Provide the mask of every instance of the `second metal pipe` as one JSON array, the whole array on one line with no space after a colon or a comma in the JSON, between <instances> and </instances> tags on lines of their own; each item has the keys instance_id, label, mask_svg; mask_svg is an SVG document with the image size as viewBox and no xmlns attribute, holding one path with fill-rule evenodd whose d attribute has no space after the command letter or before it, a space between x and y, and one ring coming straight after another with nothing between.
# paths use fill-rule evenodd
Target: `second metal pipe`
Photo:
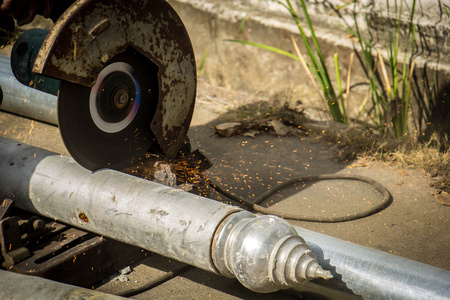
<instances>
[{"instance_id":1,"label":"second metal pipe","mask_svg":"<svg viewBox=\"0 0 450 300\"><path fill-rule=\"evenodd\" d=\"M21 84L15 77L11 69L9 57L8 56L0 55L0 109L12 113L24 116L30 118L46 122L54 125L58 125L57 110L57 97L34 89Z\"/></svg>"}]
</instances>

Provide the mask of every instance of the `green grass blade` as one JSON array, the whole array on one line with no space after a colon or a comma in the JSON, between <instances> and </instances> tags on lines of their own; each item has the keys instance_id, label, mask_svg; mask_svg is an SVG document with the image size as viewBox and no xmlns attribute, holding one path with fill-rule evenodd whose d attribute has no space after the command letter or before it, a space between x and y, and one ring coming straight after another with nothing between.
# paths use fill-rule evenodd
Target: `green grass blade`
<instances>
[{"instance_id":1,"label":"green grass blade","mask_svg":"<svg viewBox=\"0 0 450 300\"><path fill-rule=\"evenodd\" d=\"M334 54L335 69L338 86L339 95L340 101L340 105L342 110L343 118L343 123L348 124L348 119L347 119L345 103L343 93L342 87L342 83L339 66L339 59L337 54Z\"/></svg>"},{"instance_id":2,"label":"green grass blade","mask_svg":"<svg viewBox=\"0 0 450 300\"><path fill-rule=\"evenodd\" d=\"M404 107L402 107L402 132L403 134L407 133L408 127L407 128L408 123L409 103L410 103L411 83L411 81L414 69L414 61L411 65L409 75L407 79L407 85L405 86L406 90L404 103Z\"/></svg>"},{"instance_id":3,"label":"green grass blade","mask_svg":"<svg viewBox=\"0 0 450 300\"><path fill-rule=\"evenodd\" d=\"M208 53L211 47L211 45L209 45L204 52L200 63L198 69L198 71L201 71L203 69L206 59Z\"/></svg>"},{"instance_id":4,"label":"green grass blade","mask_svg":"<svg viewBox=\"0 0 450 300\"><path fill-rule=\"evenodd\" d=\"M341 9L346 8L346 7L351 5L358 2L356 1L358 0L353 0L355 1L352 1L348 3L343 4L343 5L337 6L334 8L338 11Z\"/></svg>"},{"instance_id":5,"label":"green grass blade","mask_svg":"<svg viewBox=\"0 0 450 300\"><path fill-rule=\"evenodd\" d=\"M291 0L286 0L287 6L286 6L298 27L305 47L312 63L312 70L318 79L332 116L335 121L343 122L344 120L340 107L336 102L336 94L334 91L321 51L316 38L311 20L307 11L305 2L302 0L303 11L310 31L314 47L318 57L315 54L306 34L294 9L290 1Z\"/></svg>"},{"instance_id":6,"label":"green grass blade","mask_svg":"<svg viewBox=\"0 0 450 300\"><path fill-rule=\"evenodd\" d=\"M308 12L306 6L305 0L300 0L303 12L309 29L311 33L311 38L312 40L320 62L319 66L320 72L322 72L324 80L329 88L332 96L335 96L335 94L331 84L330 78L328 74L325 62L317 39L315 33L313 25ZM287 1L290 6L290 1L288 0Z\"/></svg>"},{"instance_id":7,"label":"green grass blade","mask_svg":"<svg viewBox=\"0 0 450 300\"><path fill-rule=\"evenodd\" d=\"M241 35L243 31L248 15L249 14L246 14L242 21L241 21L238 33L238 35Z\"/></svg>"},{"instance_id":8,"label":"green grass blade","mask_svg":"<svg viewBox=\"0 0 450 300\"><path fill-rule=\"evenodd\" d=\"M246 45L254 46L255 47L273 52L289 57L298 61L300 61L300 58L293 54L284 50L274 47L263 44L246 41L240 40L227 39L225 41L238 43Z\"/></svg>"}]
</instances>

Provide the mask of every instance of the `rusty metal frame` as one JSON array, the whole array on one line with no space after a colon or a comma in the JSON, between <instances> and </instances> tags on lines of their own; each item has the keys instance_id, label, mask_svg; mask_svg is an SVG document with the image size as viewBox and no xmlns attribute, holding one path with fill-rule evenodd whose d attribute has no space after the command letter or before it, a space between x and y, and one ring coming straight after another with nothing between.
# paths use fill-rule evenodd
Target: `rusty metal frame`
<instances>
[{"instance_id":1,"label":"rusty metal frame","mask_svg":"<svg viewBox=\"0 0 450 300\"><path fill-rule=\"evenodd\" d=\"M163 0L136 0L130 1L108 0L79 0L63 13L50 31L39 52L33 68L34 73L90 87L94 85L99 73L111 58L126 51L130 47L139 52L159 67L158 75L159 95L156 112L150 126L166 156L173 157L177 154L186 136L193 113L196 91L196 69L194 53L188 34L180 18L169 4Z\"/></svg>"}]
</instances>

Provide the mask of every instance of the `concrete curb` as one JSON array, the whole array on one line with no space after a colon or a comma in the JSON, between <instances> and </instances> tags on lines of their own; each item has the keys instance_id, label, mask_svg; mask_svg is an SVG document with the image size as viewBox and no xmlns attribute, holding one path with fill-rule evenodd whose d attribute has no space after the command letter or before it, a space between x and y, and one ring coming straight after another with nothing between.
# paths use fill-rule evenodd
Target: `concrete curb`
<instances>
[{"instance_id":1,"label":"concrete curb","mask_svg":"<svg viewBox=\"0 0 450 300\"><path fill-rule=\"evenodd\" d=\"M257 94L263 98L291 102L301 101L304 105L324 109L319 97L299 63L289 58L253 47L224 41L228 39L238 39L271 45L295 53L290 36L295 36L302 52L307 53L301 42L295 23L281 5L268 1L170 0L170 4L177 10L188 30L194 46L197 62L200 63L204 54L208 50L203 70L199 73L201 78L213 84L236 90ZM426 0L417 2L414 21L416 25L417 45L415 60L415 79L412 106L412 113L417 116L417 122L410 127L422 134L442 125L447 117L450 107L447 92L450 82L450 63L445 54L449 52L448 29L449 20L443 8L444 4ZM353 26L353 6L348 6L340 10L341 19L331 7L345 4L345 2L334 0L327 1L308 2L308 10L314 23L317 36L330 72L334 73L333 54L338 53L340 60L341 76L346 79L350 53L359 46L351 40L343 26L344 21ZM361 26L362 32L370 32L378 43L377 47L385 54L380 22L383 14L384 21L395 25L395 18L386 18L388 9L382 0L360 1L357 6L357 19L359 24L365 24L364 17L367 13L370 20L367 26ZM352 66L351 84L352 88L348 102L349 114L355 116L367 94L367 80L364 72L356 58ZM412 1L408 0L403 9L401 32L405 33L408 27L409 9ZM438 79L434 87L434 98L428 97L424 89L427 83L430 87L436 74ZM246 18L244 30L239 34L240 23ZM437 64L437 48L441 48L439 64ZM392 16L393 0L390 9ZM382 14L378 13L381 4ZM330 74L333 82L334 74Z\"/></svg>"}]
</instances>

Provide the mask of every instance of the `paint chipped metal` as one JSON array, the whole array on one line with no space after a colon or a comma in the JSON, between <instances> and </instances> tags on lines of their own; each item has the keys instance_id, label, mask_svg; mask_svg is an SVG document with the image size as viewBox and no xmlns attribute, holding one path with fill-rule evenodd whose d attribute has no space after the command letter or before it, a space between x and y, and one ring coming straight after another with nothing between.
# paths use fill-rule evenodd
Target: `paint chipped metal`
<instances>
[{"instance_id":1,"label":"paint chipped metal","mask_svg":"<svg viewBox=\"0 0 450 300\"><path fill-rule=\"evenodd\" d=\"M173 9L166 1L161 0L107 1L81 0L76 2L60 17L51 30L39 52L33 69L35 73L85 86L92 87L95 83L97 76L110 59L132 47L158 66L159 96L156 112L150 126L166 156L170 158L177 154L185 139L193 113L196 91L196 73L195 58L188 34L181 20Z\"/></svg>"}]
</instances>

